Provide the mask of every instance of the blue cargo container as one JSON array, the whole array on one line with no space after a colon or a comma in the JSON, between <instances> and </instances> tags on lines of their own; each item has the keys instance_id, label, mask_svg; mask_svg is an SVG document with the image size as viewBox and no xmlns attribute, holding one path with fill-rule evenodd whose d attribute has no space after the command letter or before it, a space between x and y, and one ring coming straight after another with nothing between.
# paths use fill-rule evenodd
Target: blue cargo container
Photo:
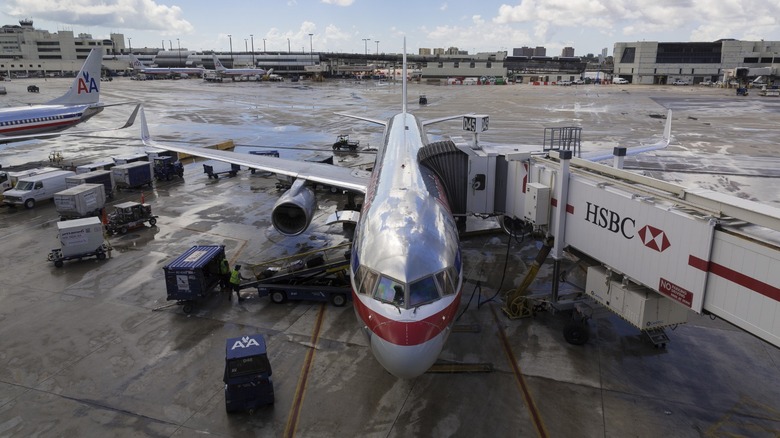
<instances>
[{"instance_id":1,"label":"blue cargo container","mask_svg":"<svg viewBox=\"0 0 780 438\"><path fill-rule=\"evenodd\" d=\"M267 356L265 340L262 335L256 334L235 338L231 338L226 341L226 361L224 374L226 411L230 413L242 410L254 411L258 407L274 403L274 395L271 366Z\"/></svg>"},{"instance_id":2,"label":"blue cargo container","mask_svg":"<svg viewBox=\"0 0 780 438\"><path fill-rule=\"evenodd\" d=\"M184 313L191 313L196 301L210 296L220 283L220 264L225 257L224 245L209 245L207 246L194 246L186 251L169 264L163 267L165 274L167 293L167 300L175 300L183 306Z\"/></svg>"}]
</instances>

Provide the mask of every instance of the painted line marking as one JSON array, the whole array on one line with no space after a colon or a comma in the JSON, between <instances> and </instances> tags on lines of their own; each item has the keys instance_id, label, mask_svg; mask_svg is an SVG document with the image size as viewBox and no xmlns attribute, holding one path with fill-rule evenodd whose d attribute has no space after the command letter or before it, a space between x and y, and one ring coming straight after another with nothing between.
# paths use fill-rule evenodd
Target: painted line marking
<instances>
[{"instance_id":1,"label":"painted line marking","mask_svg":"<svg viewBox=\"0 0 780 438\"><path fill-rule=\"evenodd\" d=\"M322 303L319 309L311 339L311 346L308 351L300 372L298 383L291 408L288 417L285 429L283 436L287 438L294 438L308 380L316 351L316 347L324 318L326 303Z\"/></svg>"},{"instance_id":2,"label":"painted line marking","mask_svg":"<svg viewBox=\"0 0 780 438\"><path fill-rule=\"evenodd\" d=\"M521 371L505 332L501 325L495 310L495 307L491 305L490 307L494 320L499 331L501 341L510 364L518 386L521 391L523 398L531 416L539 436L545 438L549 436L540 414Z\"/></svg>"}]
</instances>

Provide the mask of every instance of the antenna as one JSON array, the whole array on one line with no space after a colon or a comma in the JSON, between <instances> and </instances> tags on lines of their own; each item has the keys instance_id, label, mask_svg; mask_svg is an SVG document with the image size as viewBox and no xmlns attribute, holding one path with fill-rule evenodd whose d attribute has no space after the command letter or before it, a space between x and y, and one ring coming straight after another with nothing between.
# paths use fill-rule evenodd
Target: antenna
<instances>
[{"instance_id":1,"label":"antenna","mask_svg":"<svg viewBox=\"0 0 780 438\"><path fill-rule=\"evenodd\" d=\"M406 43L406 39L404 35L403 53L402 64L403 65L402 70L402 100L403 98L402 107L402 112L405 114L407 111L407 62Z\"/></svg>"}]
</instances>

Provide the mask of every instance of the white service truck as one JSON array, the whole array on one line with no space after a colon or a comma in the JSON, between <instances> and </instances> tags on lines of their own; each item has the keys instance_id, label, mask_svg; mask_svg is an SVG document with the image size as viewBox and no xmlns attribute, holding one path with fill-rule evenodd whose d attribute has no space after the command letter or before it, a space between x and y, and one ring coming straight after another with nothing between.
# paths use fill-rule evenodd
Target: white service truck
<instances>
[{"instance_id":1,"label":"white service truck","mask_svg":"<svg viewBox=\"0 0 780 438\"><path fill-rule=\"evenodd\" d=\"M21 178L19 180L14 188L3 193L5 204L13 206L23 205L30 210L39 202L53 198L55 194L66 188L65 178L76 174L71 171L58 170Z\"/></svg>"}]
</instances>

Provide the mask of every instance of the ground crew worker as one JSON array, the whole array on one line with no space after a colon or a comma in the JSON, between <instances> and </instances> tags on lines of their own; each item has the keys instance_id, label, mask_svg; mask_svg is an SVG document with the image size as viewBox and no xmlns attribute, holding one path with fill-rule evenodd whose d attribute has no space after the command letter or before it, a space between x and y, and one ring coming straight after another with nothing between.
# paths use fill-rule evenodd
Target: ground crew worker
<instances>
[{"instance_id":1,"label":"ground crew worker","mask_svg":"<svg viewBox=\"0 0 780 438\"><path fill-rule=\"evenodd\" d=\"M224 291L228 291L228 299L230 299L231 286L230 283L230 269L228 260L225 258L223 258L220 263L219 274L220 272L221 290Z\"/></svg>"},{"instance_id":2,"label":"ground crew worker","mask_svg":"<svg viewBox=\"0 0 780 438\"><path fill-rule=\"evenodd\" d=\"M240 274L241 265L236 265L230 273L229 282L236 294L240 303L243 299L240 294L240 284L241 280L248 280ZM229 292L228 298L230 299L232 295L232 292Z\"/></svg>"}]
</instances>

